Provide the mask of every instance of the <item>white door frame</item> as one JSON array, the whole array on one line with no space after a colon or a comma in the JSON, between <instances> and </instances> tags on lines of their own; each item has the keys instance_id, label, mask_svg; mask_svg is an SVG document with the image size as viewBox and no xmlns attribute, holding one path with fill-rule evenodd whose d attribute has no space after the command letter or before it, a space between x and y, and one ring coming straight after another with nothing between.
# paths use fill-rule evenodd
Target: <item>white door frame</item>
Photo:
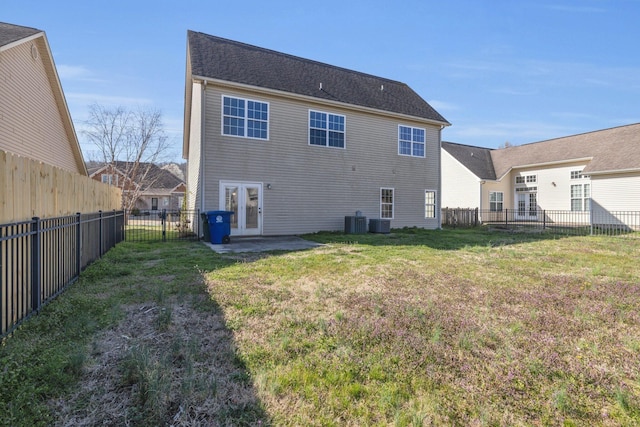
<instances>
[{"instance_id":1,"label":"white door frame","mask_svg":"<svg viewBox=\"0 0 640 427\"><path fill-rule=\"evenodd\" d=\"M531 190L529 191L516 191L515 196L515 207L514 205L516 219L525 219L523 220L532 219L537 219L537 190ZM520 209L519 202L519 196L524 196L524 209ZM531 194L535 194L535 204L532 209L531 202Z\"/></svg>"},{"instance_id":2,"label":"white door frame","mask_svg":"<svg viewBox=\"0 0 640 427\"><path fill-rule=\"evenodd\" d=\"M241 236L262 235L262 223L263 183L259 182L235 181L220 181L219 186L219 210L233 210L237 212L232 217L231 236ZM237 206L233 208L227 207L226 192L226 187L236 187L238 191L237 196ZM256 201L246 201L246 189L253 188L257 189L257 206L252 206L248 208L248 204ZM252 215L256 215L255 227L251 226L247 227L247 214ZM258 209L252 214L247 211L250 209Z\"/></svg>"}]
</instances>

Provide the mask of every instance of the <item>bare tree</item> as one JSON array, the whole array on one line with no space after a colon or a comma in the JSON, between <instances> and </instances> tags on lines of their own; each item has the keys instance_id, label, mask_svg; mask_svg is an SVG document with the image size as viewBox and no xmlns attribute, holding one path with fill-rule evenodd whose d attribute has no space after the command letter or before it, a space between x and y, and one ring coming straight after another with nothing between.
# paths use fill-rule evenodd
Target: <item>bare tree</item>
<instances>
[{"instance_id":1,"label":"bare tree","mask_svg":"<svg viewBox=\"0 0 640 427\"><path fill-rule=\"evenodd\" d=\"M122 207L126 210L132 209L142 190L152 185L157 176L150 173L154 164L160 161L169 148L163 126L161 113L153 109L146 109L128 110L123 107L107 108L94 103L90 108L85 135L97 148L103 164L109 167L111 174L122 174L124 182L118 183L123 191Z\"/></svg>"},{"instance_id":2,"label":"bare tree","mask_svg":"<svg viewBox=\"0 0 640 427\"><path fill-rule=\"evenodd\" d=\"M498 146L499 149L512 147L514 145L508 141L505 141L504 143Z\"/></svg>"}]
</instances>

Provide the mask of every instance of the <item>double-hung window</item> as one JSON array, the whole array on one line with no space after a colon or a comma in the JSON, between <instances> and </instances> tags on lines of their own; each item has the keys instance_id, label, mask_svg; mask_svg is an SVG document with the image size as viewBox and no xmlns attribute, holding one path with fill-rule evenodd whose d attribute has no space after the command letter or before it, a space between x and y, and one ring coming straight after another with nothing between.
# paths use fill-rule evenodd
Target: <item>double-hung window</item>
<instances>
[{"instance_id":1,"label":"double-hung window","mask_svg":"<svg viewBox=\"0 0 640 427\"><path fill-rule=\"evenodd\" d=\"M571 211L590 211L590 184L572 184L571 187Z\"/></svg>"},{"instance_id":2,"label":"double-hung window","mask_svg":"<svg viewBox=\"0 0 640 427\"><path fill-rule=\"evenodd\" d=\"M578 184L571 184L571 211L590 211L590 183L580 183ZM583 181L589 179L589 175L583 175L581 171L570 171L570 177L572 181L581 180Z\"/></svg>"},{"instance_id":3,"label":"double-hung window","mask_svg":"<svg viewBox=\"0 0 640 427\"><path fill-rule=\"evenodd\" d=\"M489 199L490 211L495 212L499 212L503 210L503 206L504 196L503 192L489 192Z\"/></svg>"},{"instance_id":4,"label":"double-hung window","mask_svg":"<svg viewBox=\"0 0 640 427\"><path fill-rule=\"evenodd\" d=\"M401 155L420 157L425 157L425 129L399 125L398 130L398 153Z\"/></svg>"},{"instance_id":5,"label":"double-hung window","mask_svg":"<svg viewBox=\"0 0 640 427\"><path fill-rule=\"evenodd\" d=\"M425 218L436 218L436 192L432 190L425 190Z\"/></svg>"},{"instance_id":6,"label":"double-hung window","mask_svg":"<svg viewBox=\"0 0 640 427\"><path fill-rule=\"evenodd\" d=\"M261 102L247 99L225 96L223 96L223 119L222 134L227 135L259 139L268 139L268 127L269 104L265 102Z\"/></svg>"},{"instance_id":7,"label":"double-hung window","mask_svg":"<svg viewBox=\"0 0 640 427\"><path fill-rule=\"evenodd\" d=\"M334 114L310 110L309 113L309 144L328 147L345 148L345 116Z\"/></svg>"},{"instance_id":8,"label":"double-hung window","mask_svg":"<svg viewBox=\"0 0 640 427\"><path fill-rule=\"evenodd\" d=\"M394 188L380 188L380 218L385 219L393 219L394 215Z\"/></svg>"}]
</instances>

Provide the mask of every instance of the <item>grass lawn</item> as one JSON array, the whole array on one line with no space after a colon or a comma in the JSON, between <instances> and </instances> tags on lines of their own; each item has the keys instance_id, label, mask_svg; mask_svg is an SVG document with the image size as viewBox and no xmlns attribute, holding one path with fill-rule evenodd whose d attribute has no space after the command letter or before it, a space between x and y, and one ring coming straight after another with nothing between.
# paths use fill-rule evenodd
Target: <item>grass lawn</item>
<instances>
[{"instance_id":1,"label":"grass lawn","mask_svg":"<svg viewBox=\"0 0 640 427\"><path fill-rule=\"evenodd\" d=\"M555 238L543 235L492 233L476 230L395 230L391 235L350 235L322 233L306 237L327 245L311 250L287 253L218 255L198 243L121 244L85 271L78 283L21 328L0 349L0 416L4 425L94 424L131 425L391 425L406 426L439 425L506 426L522 425L633 426L640 424L640 239L633 237L583 237Z\"/></svg>"}]
</instances>

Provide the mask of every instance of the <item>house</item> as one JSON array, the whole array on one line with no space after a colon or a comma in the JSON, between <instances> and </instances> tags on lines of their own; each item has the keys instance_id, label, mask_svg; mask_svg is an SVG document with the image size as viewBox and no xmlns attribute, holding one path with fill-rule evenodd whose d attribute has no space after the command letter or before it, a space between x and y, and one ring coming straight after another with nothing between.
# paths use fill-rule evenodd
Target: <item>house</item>
<instances>
[{"instance_id":1,"label":"house","mask_svg":"<svg viewBox=\"0 0 640 427\"><path fill-rule=\"evenodd\" d=\"M48 42L44 32L37 29L0 22L0 150L8 152L45 163L75 173L87 176L87 171Z\"/></svg>"},{"instance_id":2,"label":"house","mask_svg":"<svg viewBox=\"0 0 640 427\"><path fill-rule=\"evenodd\" d=\"M431 229L440 228L440 146L442 129L450 124L406 84L399 82L205 34L188 30L187 44L183 157L188 160L188 207L206 211L223 209L233 211L231 235L285 235L343 229L346 217L360 213L367 218L388 219L391 227L413 226Z\"/></svg>"},{"instance_id":3,"label":"house","mask_svg":"<svg viewBox=\"0 0 640 427\"><path fill-rule=\"evenodd\" d=\"M134 164L122 161L111 164L94 166L90 171L90 177L94 180L121 188L125 202L133 209L141 211L177 210L182 208L186 189L184 181L168 170L155 164L142 162L138 164L135 173L131 172Z\"/></svg>"},{"instance_id":4,"label":"house","mask_svg":"<svg viewBox=\"0 0 640 427\"><path fill-rule=\"evenodd\" d=\"M446 142L442 142L443 206L473 208L497 212L507 209L514 210L518 219L536 219L542 210L575 212L574 219L583 216L583 222L595 222L590 216L598 217L597 222L610 223L620 222L620 213L624 211L640 211L640 123L500 149L489 149Z\"/></svg>"}]
</instances>

